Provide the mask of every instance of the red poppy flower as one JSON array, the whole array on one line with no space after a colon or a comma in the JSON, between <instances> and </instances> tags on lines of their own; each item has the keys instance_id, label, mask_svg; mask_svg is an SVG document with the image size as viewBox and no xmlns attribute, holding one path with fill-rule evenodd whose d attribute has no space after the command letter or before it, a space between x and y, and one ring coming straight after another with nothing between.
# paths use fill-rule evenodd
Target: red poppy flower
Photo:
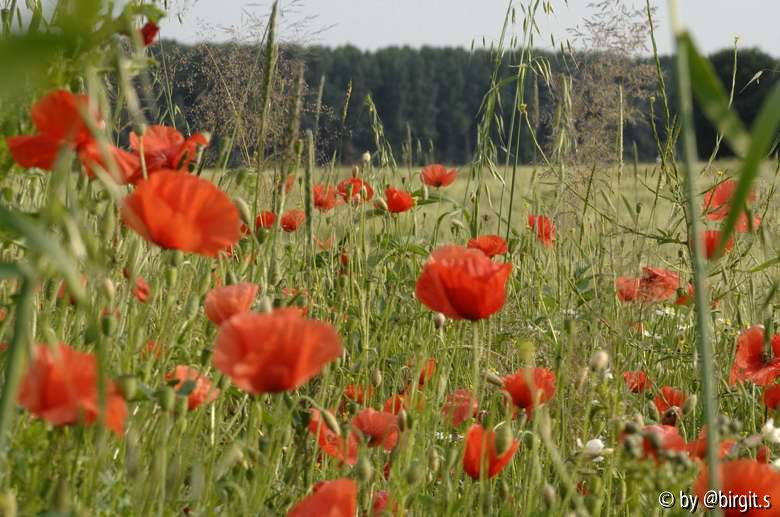
<instances>
[{"instance_id":1,"label":"red poppy flower","mask_svg":"<svg viewBox=\"0 0 780 517\"><path fill-rule=\"evenodd\" d=\"M399 430L396 417L393 413L382 411L376 411L370 408L359 411L352 421L352 427L361 432L369 447L377 447L381 445L385 450L390 451L396 446L399 436Z\"/></svg>"},{"instance_id":2,"label":"red poppy flower","mask_svg":"<svg viewBox=\"0 0 780 517\"><path fill-rule=\"evenodd\" d=\"M321 212L326 212L336 207L338 202L342 200L337 198L337 190L332 186L327 186L320 184L314 186L312 190L313 202L314 206Z\"/></svg>"},{"instance_id":3,"label":"red poppy flower","mask_svg":"<svg viewBox=\"0 0 780 517\"><path fill-rule=\"evenodd\" d=\"M435 372L437 364L436 360L433 358L429 358L425 363L419 375L418 380L418 386L423 387L433 376Z\"/></svg>"},{"instance_id":4,"label":"red poppy flower","mask_svg":"<svg viewBox=\"0 0 780 517\"><path fill-rule=\"evenodd\" d=\"M76 152L89 173L97 165L108 171L105 160L83 116L92 117L92 122L97 128L104 125L96 108L87 95L76 95L64 90L54 90L33 104L31 112L32 121L37 131L35 135L11 137L7 138L7 144L10 152L16 163L25 168L35 167L51 171L61 151L66 148ZM131 176L138 164L134 163L131 155L113 146L108 146L109 158L113 160L122 177L115 179L120 183L125 183L127 174Z\"/></svg>"},{"instance_id":5,"label":"red poppy flower","mask_svg":"<svg viewBox=\"0 0 780 517\"><path fill-rule=\"evenodd\" d=\"M476 416L478 409L478 401L472 392L467 389L458 389L448 395L442 410L443 414L455 428L472 417Z\"/></svg>"},{"instance_id":6,"label":"red poppy flower","mask_svg":"<svg viewBox=\"0 0 780 517\"><path fill-rule=\"evenodd\" d=\"M276 219L276 215L271 211L263 211L256 217L255 224L255 228L258 229L262 228L268 230L272 228L274 223Z\"/></svg>"},{"instance_id":7,"label":"red poppy flower","mask_svg":"<svg viewBox=\"0 0 780 517\"><path fill-rule=\"evenodd\" d=\"M730 500L752 501L764 508L762 509L755 506L746 512L737 504L726 505L721 509L725 517L737 517L747 515L776 516L780 514L780 507L777 503L780 499L780 473L771 466L754 460L746 459L740 459L719 464L721 494L728 494ZM709 477L707 468L701 468L698 477L693 485L693 491L701 501L709 489Z\"/></svg>"},{"instance_id":8,"label":"red poppy flower","mask_svg":"<svg viewBox=\"0 0 780 517\"><path fill-rule=\"evenodd\" d=\"M357 483L350 479L343 478L323 483L310 495L301 500L287 513L287 517L312 517L316 516L339 517L355 517L357 505Z\"/></svg>"},{"instance_id":9,"label":"red poppy flower","mask_svg":"<svg viewBox=\"0 0 780 517\"><path fill-rule=\"evenodd\" d=\"M349 399L359 404L364 404L368 398L372 397L373 391L373 387L369 386L365 387L358 385L352 384L348 384L344 390L344 396Z\"/></svg>"},{"instance_id":10,"label":"red poppy flower","mask_svg":"<svg viewBox=\"0 0 780 517\"><path fill-rule=\"evenodd\" d=\"M124 199L122 206L122 217L125 223L144 238L164 248L177 249L213 257L235 244L240 236L240 221L237 209L228 197L210 182L185 172L161 171L142 181L134 191Z\"/></svg>"},{"instance_id":11,"label":"red poppy flower","mask_svg":"<svg viewBox=\"0 0 780 517\"><path fill-rule=\"evenodd\" d=\"M300 209L291 209L283 214L280 221L281 228L286 232L295 232L306 220L306 216L304 211Z\"/></svg>"},{"instance_id":12,"label":"red poppy flower","mask_svg":"<svg viewBox=\"0 0 780 517\"><path fill-rule=\"evenodd\" d=\"M456 170L454 169L448 171L442 164L432 164L423 168L421 172L421 179L424 184L434 187L445 187L453 183L456 178L457 174Z\"/></svg>"},{"instance_id":13,"label":"red poppy flower","mask_svg":"<svg viewBox=\"0 0 780 517\"><path fill-rule=\"evenodd\" d=\"M652 387L652 383L648 378L646 373L641 370L636 371L626 371L623 375L626 386L633 393L641 393Z\"/></svg>"},{"instance_id":14,"label":"red poppy flower","mask_svg":"<svg viewBox=\"0 0 780 517\"><path fill-rule=\"evenodd\" d=\"M715 254L716 249L719 245L721 240L721 232L718 230L706 230L704 233L705 257L709 260L713 259ZM734 246L734 241L730 238L727 242L723 252L731 251Z\"/></svg>"},{"instance_id":15,"label":"red poppy flower","mask_svg":"<svg viewBox=\"0 0 780 517\"><path fill-rule=\"evenodd\" d=\"M303 317L298 309L279 309L269 314L245 313L236 315L222 324L218 334L213 357L214 366L229 377L240 388L252 394L273 393L296 389L320 372L326 364L339 357L343 350L339 336L331 325Z\"/></svg>"},{"instance_id":16,"label":"red poppy flower","mask_svg":"<svg viewBox=\"0 0 780 517\"><path fill-rule=\"evenodd\" d=\"M654 403L660 414L662 415L669 409L673 407L682 408L688 397L681 391L669 386L665 386L660 389L660 391L654 398Z\"/></svg>"},{"instance_id":17,"label":"red poppy flower","mask_svg":"<svg viewBox=\"0 0 780 517\"><path fill-rule=\"evenodd\" d=\"M349 202L356 203L368 201L372 199L374 194L373 190L370 185L357 178L349 178L341 181L337 186L338 192L345 202Z\"/></svg>"},{"instance_id":18,"label":"red poppy flower","mask_svg":"<svg viewBox=\"0 0 780 517\"><path fill-rule=\"evenodd\" d=\"M736 180L727 180L717 185L704 194L703 211L707 219L715 221L726 219L731 210L731 200L736 190L737 184ZM756 216L750 221L746 212L742 212L736 221L735 228L736 232L746 232L752 229L757 229L762 220ZM754 192L750 192L746 204L750 205L756 200L756 196Z\"/></svg>"},{"instance_id":19,"label":"red poppy flower","mask_svg":"<svg viewBox=\"0 0 780 517\"><path fill-rule=\"evenodd\" d=\"M144 303L148 300L150 293L150 287L143 277L137 276L135 280L135 285L133 290L133 294L140 302Z\"/></svg>"},{"instance_id":20,"label":"red poppy flower","mask_svg":"<svg viewBox=\"0 0 780 517\"><path fill-rule=\"evenodd\" d=\"M410 210L414 205L414 198L407 192L393 188L389 188L385 190L386 203L389 212L394 213L401 213Z\"/></svg>"},{"instance_id":21,"label":"red poppy flower","mask_svg":"<svg viewBox=\"0 0 780 517\"><path fill-rule=\"evenodd\" d=\"M660 450L686 452L686 444L684 438L680 435L678 430L675 426L667 425L650 425L643 428L642 432L645 436L643 440L643 448L645 457L653 457L658 463L659 459L658 453ZM656 440L651 440L649 435L655 435Z\"/></svg>"},{"instance_id":22,"label":"red poppy flower","mask_svg":"<svg viewBox=\"0 0 780 517\"><path fill-rule=\"evenodd\" d=\"M98 416L98 381L97 360L93 354L79 352L61 342L58 346L51 348L47 345L39 345L35 348L32 359L21 381L18 397L19 404L35 415L55 425L66 425L78 423L81 419L88 424L95 422ZM107 385L106 416L106 426L118 435L122 435L127 412L126 404L113 383L108 380Z\"/></svg>"},{"instance_id":23,"label":"red poppy flower","mask_svg":"<svg viewBox=\"0 0 780 517\"><path fill-rule=\"evenodd\" d=\"M748 381L760 386L767 386L773 383L780 374L780 336L774 334L769 341L771 351L771 355L765 350L765 332L763 326L758 325L745 330L738 336L735 357L730 373L729 383L732 385Z\"/></svg>"},{"instance_id":24,"label":"red poppy flower","mask_svg":"<svg viewBox=\"0 0 780 517\"><path fill-rule=\"evenodd\" d=\"M349 433L346 439L332 431L327 425L323 419L321 413L315 409L311 409L308 430L315 438L321 450L326 454L339 460L339 462L354 465L357 463L358 448L359 443L357 438L353 433Z\"/></svg>"},{"instance_id":25,"label":"red poppy flower","mask_svg":"<svg viewBox=\"0 0 780 517\"><path fill-rule=\"evenodd\" d=\"M372 501L371 509L370 513L371 517L383 517L389 514L394 516L398 511L398 505L390 499L387 491L381 490L376 492Z\"/></svg>"},{"instance_id":26,"label":"red poppy flower","mask_svg":"<svg viewBox=\"0 0 780 517\"><path fill-rule=\"evenodd\" d=\"M663 301L674 295L679 286L679 274L662 268L648 267L644 267L642 276L639 285L638 299L643 302L651 303Z\"/></svg>"},{"instance_id":27,"label":"red poppy flower","mask_svg":"<svg viewBox=\"0 0 780 517\"><path fill-rule=\"evenodd\" d=\"M479 249L490 258L507 253L508 249L508 245L504 239L497 235L482 235L468 241L467 246L468 248Z\"/></svg>"},{"instance_id":28,"label":"red poppy flower","mask_svg":"<svg viewBox=\"0 0 780 517\"><path fill-rule=\"evenodd\" d=\"M454 320L466 319L474 321L488 317L502 308L505 302L506 292L506 283L513 267L510 263L497 264L492 261L481 251L460 246L450 245L435 249L425 264L416 284L416 296L419 301L434 311L439 312Z\"/></svg>"},{"instance_id":29,"label":"red poppy flower","mask_svg":"<svg viewBox=\"0 0 780 517\"><path fill-rule=\"evenodd\" d=\"M152 125L147 128L142 139L134 133L130 134L129 140L131 148L140 158L141 144L143 144L143 154L147 169L150 174L162 169L179 170L187 170L191 162L197 157L198 147L208 145L208 139L200 133L196 133L186 139L176 128L160 125Z\"/></svg>"},{"instance_id":30,"label":"red poppy flower","mask_svg":"<svg viewBox=\"0 0 780 517\"><path fill-rule=\"evenodd\" d=\"M105 155L96 141L90 141L81 148L78 153L79 158L89 177L93 177L97 174L97 170L103 171L111 177L116 183L121 184L135 183L142 177L142 173L140 160L134 155L112 145L107 146L108 156Z\"/></svg>"},{"instance_id":31,"label":"red poppy flower","mask_svg":"<svg viewBox=\"0 0 780 517\"><path fill-rule=\"evenodd\" d=\"M519 442L513 439L507 450L499 454L496 448L494 432L484 430L480 424L474 424L467 431L463 465L465 473L475 480L481 477L483 461L488 470L485 478L491 478L497 475L510 461L519 447Z\"/></svg>"},{"instance_id":32,"label":"red poppy flower","mask_svg":"<svg viewBox=\"0 0 780 517\"><path fill-rule=\"evenodd\" d=\"M771 410L776 410L780 405L780 384L775 384L765 388L762 399L767 408Z\"/></svg>"},{"instance_id":33,"label":"red poppy flower","mask_svg":"<svg viewBox=\"0 0 780 517\"><path fill-rule=\"evenodd\" d=\"M531 230L535 231L536 237L542 244L548 247L552 246L555 240L555 225L551 219L542 215L528 215L528 223Z\"/></svg>"},{"instance_id":34,"label":"red poppy flower","mask_svg":"<svg viewBox=\"0 0 780 517\"><path fill-rule=\"evenodd\" d=\"M703 460L706 459L707 453L707 430L704 426L696 439L686 444L686 450L691 458L695 458ZM721 459L728 455L736 443L734 440L724 440L720 445L718 454Z\"/></svg>"},{"instance_id":35,"label":"red poppy flower","mask_svg":"<svg viewBox=\"0 0 780 517\"><path fill-rule=\"evenodd\" d=\"M384 411L397 415L401 409L406 409L407 405L406 398L402 395L394 395L384 402L385 403L383 407Z\"/></svg>"},{"instance_id":36,"label":"red poppy flower","mask_svg":"<svg viewBox=\"0 0 780 517\"><path fill-rule=\"evenodd\" d=\"M639 293L640 279L633 277L618 277L616 280L616 287L618 299L623 302L630 302L635 301L638 297Z\"/></svg>"},{"instance_id":37,"label":"red poppy flower","mask_svg":"<svg viewBox=\"0 0 780 517\"><path fill-rule=\"evenodd\" d=\"M208 292L204 301L204 307L207 318L215 324L219 325L224 321L237 314L247 312L250 308L258 292L259 286L253 283L240 283L221 287L215 288Z\"/></svg>"},{"instance_id":38,"label":"red poppy flower","mask_svg":"<svg viewBox=\"0 0 780 517\"><path fill-rule=\"evenodd\" d=\"M678 296L674 303L677 305L688 305L693 303L695 294L695 289L692 283L689 283L688 286L687 291L682 291L678 292Z\"/></svg>"},{"instance_id":39,"label":"red poppy flower","mask_svg":"<svg viewBox=\"0 0 780 517\"><path fill-rule=\"evenodd\" d=\"M140 32L144 47L150 46L154 41L159 32L159 28L156 23L152 21L148 21L140 30Z\"/></svg>"},{"instance_id":40,"label":"red poppy flower","mask_svg":"<svg viewBox=\"0 0 780 517\"><path fill-rule=\"evenodd\" d=\"M220 390L212 386L210 380L196 369L183 365L178 365L173 372L166 373L166 380L169 381L175 379L179 381L173 388L177 391L185 387L185 383L191 382L195 384L189 391L187 396L188 402L188 408L190 411L195 409L201 405L209 403L215 400L219 394Z\"/></svg>"},{"instance_id":41,"label":"red poppy flower","mask_svg":"<svg viewBox=\"0 0 780 517\"><path fill-rule=\"evenodd\" d=\"M546 368L536 367L538 368L523 368L507 376L503 379L504 383L504 388L511 396L514 404L517 408L525 410L529 418L531 417L535 407L544 404L552 398L555 392L556 386L556 377L554 373ZM534 385L529 386L529 380Z\"/></svg>"}]
</instances>

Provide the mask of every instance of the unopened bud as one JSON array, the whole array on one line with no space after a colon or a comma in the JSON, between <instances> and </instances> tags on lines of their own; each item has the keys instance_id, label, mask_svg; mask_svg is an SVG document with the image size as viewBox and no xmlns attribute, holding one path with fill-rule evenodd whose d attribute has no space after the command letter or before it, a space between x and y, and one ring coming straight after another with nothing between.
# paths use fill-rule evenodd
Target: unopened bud
<instances>
[{"instance_id":1,"label":"unopened bud","mask_svg":"<svg viewBox=\"0 0 780 517\"><path fill-rule=\"evenodd\" d=\"M434 449L430 449L428 456L428 464L429 470L435 473L439 470L441 463L441 457L438 452Z\"/></svg>"},{"instance_id":2,"label":"unopened bud","mask_svg":"<svg viewBox=\"0 0 780 517\"><path fill-rule=\"evenodd\" d=\"M485 371L483 374L487 382L494 385L499 387L503 387L504 383L503 379L494 373L493 372Z\"/></svg>"},{"instance_id":3,"label":"unopened bud","mask_svg":"<svg viewBox=\"0 0 780 517\"><path fill-rule=\"evenodd\" d=\"M138 381L136 377L132 375L126 375L119 378L118 386L120 392L126 400L133 400L137 394L138 386Z\"/></svg>"},{"instance_id":4,"label":"unopened bud","mask_svg":"<svg viewBox=\"0 0 780 517\"><path fill-rule=\"evenodd\" d=\"M377 207L381 209L382 210L386 211L389 209L385 200L381 198L378 198L376 202ZM365 195L365 194L362 189L361 191L361 195Z\"/></svg>"},{"instance_id":5,"label":"unopened bud","mask_svg":"<svg viewBox=\"0 0 780 517\"><path fill-rule=\"evenodd\" d=\"M184 253L180 250L174 250L170 253L171 265L177 267L181 266L184 260Z\"/></svg>"},{"instance_id":6,"label":"unopened bud","mask_svg":"<svg viewBox=\"0 0 780 517\"><path fill-rule=\"evenodd\" d=\"M682 414L687 415L694 411L696 407L697 403L697 396L694 394L690 394L687 398L684 403L682 409Z\"/></svg>"},{"instance_id":7,"label":"unopened bud","mask_svg":"<svg viewBox=\"0 0 780 517\"><path fill-rule=\"evenodd\" d=\"M443 328L446 323L447 320L445 315L439 312L438 312L434 314L433 319L434 325L436 329L439 329Z\"/></svg>"},{"instance_id":8,"label":"unopened bud","mask_svg":"<svg viewBox=\"0 0 780 517\"><path fill-rule=\"evenodd\" d=\"M608 366L609 362L609 354L603 350L599 350L592 355L590 362L590 367L592 371L597 372L604 370Z\"/></svg>"},{"instance_id":9,"label":"unopened bud","mask_svg":"<svg viewBox=\"0 0 780 517\"><path fill-rule=\"evenodd\" d=\"M501 424L495 432L495 444L496 452L499 456L508 450L509 450L513 442L513 434L511 424L505 422Z\"/></svg>"},{"instance_id":10,"label":"unopened bud","mask_svg":"<svg viewBox=\"0 0 780 517\"><path fill-rule=\"evenodd\" d=\"M197 296L192 296L188 301L185 307L184 314L186 321L190 321L198 315L200 307L200 301Z\"/></svg>"},{"instance_id":11,"label":"unopened bud","mask_svg":"<svg viewBox=\"0 0 780 517\"><path fill-rule=\"evenodd\" d=\"M362 158L362 162L365 164L369 164L371 161L372 157L370 152L367 151L363 153Z\"/></svg>"},{"instance_id":12,"label":"unopened bud","mask_svg":"<svg viewBox=\"0 0 780 517\"><path fill-rule=\"evenodd\" d=\"M373 475L373 468L370 462L366 456L361 456L356 466L356 473L359 480L363 483L369 483Z\"/></svg>"},{"instance_id":13,"label":"unopened bud","mask_svg":"<svg viewBox=\"0 0 780 517\"><path fill-rule=\"evenodd\" d=\"M258 306L258 310L260 313L269 314L273 311L273 306L271 301L268 296L262 296Z\"/></svg>"},{"instance_id":14,"label":"unopened bud","mask_svg":"<svg viewBox=\"0 0 780 517\"><path fill-rule=\"evenodd\" d=\"M358 176L360 171L359 167L357 166L353 166L351 172L352 177L354 178Z\"/></svg>"},{"instance_id":15,"label":"unopened bud","mask_svg":"<svg viewBox=\"0 0 780 517\"><path fill-rule=\"evenodd\" d=\"M320 413L325 423L330 430L337 435L342 436L341 428L337 420L333 414L330 411L324 410Z\"/></svg>"},{"instance_id":16,"label":"unopened bud","mask_svg":"<svg viewBox=\"0 0 780 517\"><path fill-rule=\"evenodd\" d=\"M116 331L118 325L116 317L113 314L109 313L101 316L101 328L104 335L109 337L114 335Z\"/></svg>"},{"instance_id":17,"label":"unopened bud","mask_svg":"<svg viewBox=\"0 0 780 517\"><path fill-rule=\"evenodd\" d=\"M175 390L171 386L167 386L158 391L158 401L163 410L167 411L171 411L174 406L176 398Z\"/></svg>"},{"instance_id":18,"label":"unopened bud","mask_svg":"<svg viewBox=\"0 0 780 517\"><path fill-rule=\"evenodd\" d=\"M543 498L549 509L555 506L557 502L557 494L555 488L551 484L547 483L543 486L542 492Z\"/></svg>"},{"instance_id":19,"label":"unopened bud","mask_svg":"<svg viewBox=\"0 0 780 517\"><path fill-rule=\"evenodd\" d=\"M165 270L165 280L168 287L172 286L175 284L178 277L178 269L175 267L171 267Z\"/></svg>"},{"instance_id":20,"label":"unopened bud","mask_svg":"<svg viewBox=\"0 0 780 517\"><path fill-rule=\"evenodd\" d=\"M403 407L397 414L397 424L400 431L403 432L411 428L412 424L411 417Z\"/></svg>"},{"instance_id":21,"label":"unopened bud","mask_svg":"<svg viewBox=\"0 0 780 517\"><path fill-rule=\"evenodd\" d=\"M647 403L648 411L649 415L651 419L651 420L656 421L656 422L660 420L661 416L659 411L655 404L651 401Z\"/></svg>"},{"instance_id":22,"label":"unopened bud","mask_svg":"<svg viewBox=\"0 0 780 517\"><path fill-rule=\"evenodd\" d=\"M381 370L377 368L372 371L372 386L376 388L380 387L383 379Z\"/></svg>"},{"instance_id":23,"label":"unopened bud","mask_svg":"<svg viewBox=\"0 0 780 517\"><path fill-rule=\"evenodd\" d=\"M406 472L405 476L406 480L409 485L415 485L420 482L425 478L425 470L419 462L415 461L409 466Z\"/></svg>"},{"instance_id":24,"label":"unopened bud","mask_svg":"<svg viewBox=\"0 0 780 517\"><path fill-rule=\"evenodd\" d=\"M234 203L238 211L240 217L242 221L245 225L251 229L255 228L254 227L254 221L251 215L251 212L249 207L244 199L240 197L236 197L234 200Z\"/></svg>"},{"instance_id":25,"label":"unopened bud","mask_svg":"<svg viewBox=\"0 0 780 517\"><path fill-rule=\"evenodd\" d=\"M104 294L109 302L113 300L116 294L116 290L113 281L106 277L103 281L101 286Z\"/></svg>"}]
</instances>

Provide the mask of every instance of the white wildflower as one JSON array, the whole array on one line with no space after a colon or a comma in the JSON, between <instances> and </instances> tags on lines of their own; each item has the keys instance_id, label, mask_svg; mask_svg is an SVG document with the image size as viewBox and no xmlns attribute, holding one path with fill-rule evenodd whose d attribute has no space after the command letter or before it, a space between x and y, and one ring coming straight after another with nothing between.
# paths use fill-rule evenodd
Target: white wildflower
<instances>
[{"instance_id":1,"label":"white wildflower","mask_svg":"<svg viewBox=\"0 0 780 517\"><path fill-rule=\"evenodd\" d=\"M761 430L762 435L765 441L775 444L780 444L780 428L776 428L774 425L774 421L770 418L764 425Z\"/></svg>"}]
</instances>

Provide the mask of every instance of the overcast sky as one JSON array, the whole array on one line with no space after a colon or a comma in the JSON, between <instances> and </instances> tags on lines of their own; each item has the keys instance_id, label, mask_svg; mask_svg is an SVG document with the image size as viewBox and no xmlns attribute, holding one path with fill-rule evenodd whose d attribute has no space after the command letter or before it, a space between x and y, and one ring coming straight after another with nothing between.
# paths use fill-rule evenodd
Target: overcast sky
<instances>
[{"instance_id":1,"label":"overcast sky","mask_svg":"<svg viewBox=\"0 0 780 517\"><path fill-rule=\"evenodd\" d=\"M393 45L470 47L472 40L495 39L499 33L507 4L507 0L281 0L287 37L309 43L333 46L351 44L364 49L375 49ZM780 56L780 0L680 0L683 23L690 27L703 50L708 52L731 46L736 35L743 47L757 46L776 56ZM162 25L162 37L186 42L227 39L222 27L247 28L254 16L265 16L270 9L271 0L177 0L178 17L175 13ZM567 37L567 29L576 26L589 11L587 5L591 0L569 0L568 6L561 0L552 0L557 12L550 16L542 14L538 20L544 38L537 41L537 47L550 48L550 33L559 40ZM670 52L671 46L667 0L651 0L658 6L659 44L662 52ZM630 5L643 5L645 0L622 0Z\"/></svg>"}]
</instances>

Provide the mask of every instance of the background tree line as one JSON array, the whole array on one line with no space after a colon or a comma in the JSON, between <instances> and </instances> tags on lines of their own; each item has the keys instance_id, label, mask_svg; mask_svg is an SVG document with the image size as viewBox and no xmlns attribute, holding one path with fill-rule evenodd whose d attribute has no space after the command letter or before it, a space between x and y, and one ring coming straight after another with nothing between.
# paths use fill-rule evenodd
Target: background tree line
<instances>
[{"instance_id":1,"label":"background tree line","mask_svg":"<svg viewBox=\"0 0 780 517\"><path fill-rule=\"evenodd\" d=\"M284 120L285 93L290 87L298 63L305 63L306 98L304 112L304 127L318 126L318 150L322 160L331 158L337 150L341 161L352 164L364 151L376 148L373 121L365 99L370 95L384 128L384 137L400 158L418 164L432 160L459 165L470 161L477 146L477 123L483 97L488 90L496 56L489 51L454 48L388 48L369 53L350 46L335 48L286 46L282 48L275 106L279 120ZM521 135L520 161L526 164L540 159L540 152L559 150L563 134L568 139L567 158L586 164L615 162L621 118L624 156L625 160L654 161L658 155L651 123L652 116L662 139L665 126L655 71L655 62L650 58L631 58L608 52L583 52L572 54L535 52L536 57L549 64L546 77L531 70L525 77L523 110L528 114L528 125L534 129L536 144L527 127ZM155 51L160 77L168 86L168 113L178 124L211 130L216 150L232 144L231 165L241 164L252 153L257 113L256 94L261 85L262 61L258 48L230 43L187 46L167 41ZM780 61L756 48L738 51L734 81L736 110L749 125L772 86L780 77ZM696 114L699 151L704 158L712 152L716 139L715 131L698 109ZM723 84L731 86L735 52L726 49L709 56ZM508 81L501 91L497 128L508 125L514 106L516 82ZM673 115L675 99L672 59L664 56L660 62ZM502 58L499 78L517 75L516 55L508 51ZM349 100L343 125L344 103L349 88ZM721 156L729 156L729 148L721 148ZM323 97L318 105L320 85Z\"/></svg>"}]
</instances>

